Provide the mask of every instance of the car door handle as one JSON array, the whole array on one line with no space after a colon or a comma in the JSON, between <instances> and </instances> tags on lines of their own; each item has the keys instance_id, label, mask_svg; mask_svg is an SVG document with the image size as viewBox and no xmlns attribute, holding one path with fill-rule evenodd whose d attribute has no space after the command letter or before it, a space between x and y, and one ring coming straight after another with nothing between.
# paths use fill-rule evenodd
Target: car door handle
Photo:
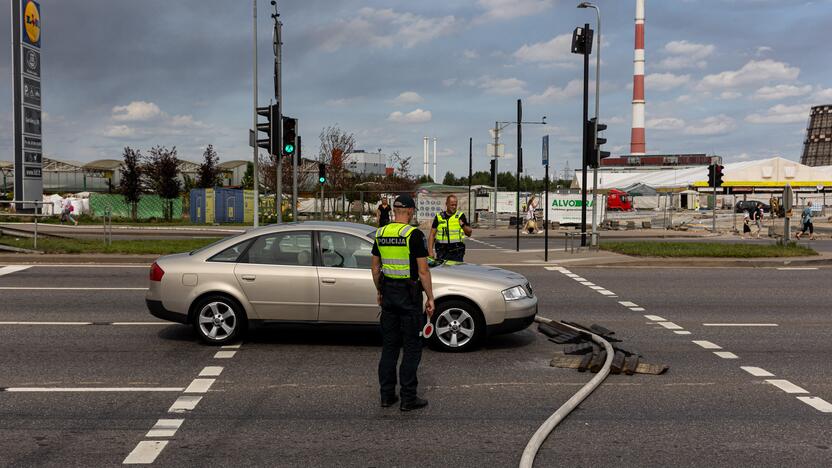
<instances>
[{"instance_id":1,"label":"car door handle","mask_svg":"<svg viewBox=\"0 0 832 468\"><path fill-rule=\"evenodd\" d=\"M241 278L246 281L253 281L256 279L256 275L247 275L243 274L245 275L241 275Z\"/></svg>"},{"instance_id":2,"label":"car door handle","mask_svg":"<svg viewBox=\"0 0 832 468\"><path fill-rule=\"evenodd\" d=\"M322 283L329 284L335 284L336 282L337 281L333 278L322 278L321 281Z\"/></svg>"}]
</instances>

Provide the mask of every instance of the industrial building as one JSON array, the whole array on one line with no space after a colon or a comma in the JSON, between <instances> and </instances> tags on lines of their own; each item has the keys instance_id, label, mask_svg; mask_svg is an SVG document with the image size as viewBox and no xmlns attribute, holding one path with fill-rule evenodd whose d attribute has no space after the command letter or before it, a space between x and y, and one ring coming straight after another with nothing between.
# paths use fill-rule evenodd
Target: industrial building
<instances>
[{"instance_id":1,"label":"industrial building","mask_svg":"<svg viewBox=\"0 0 832 468\"><path fill-rule=\"evenodd\" d=\"M820 106L815 106L811 108L802 157L800 163L809 166L827 166L832 165L832 105L824 105Z\"/></svg>"},{"instance_id":2,"label":"industrial building","mask_svg":"<svg viewBox=\"0 0 832 468\"><path fill-rule=\"evenodd\" d=\"M357 150L348 154L345 161L345 169L353 174L372 175L378 175L383 176L386 174L387 162L387 156L379 151L378 153L370 153L363 150Z\"/></svg>"}]
</instances>

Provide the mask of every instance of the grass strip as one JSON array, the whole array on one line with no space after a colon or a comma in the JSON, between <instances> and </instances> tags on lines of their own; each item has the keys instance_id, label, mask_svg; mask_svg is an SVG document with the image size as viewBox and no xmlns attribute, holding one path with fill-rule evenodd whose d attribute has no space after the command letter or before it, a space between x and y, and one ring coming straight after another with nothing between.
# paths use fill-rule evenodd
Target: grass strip
<instances>
[{"instance_id":1,"label":"grass strip","mask_svg":"<svg viewBox=\"0 0 832 468\"><path fill-rule=\"evenodd\" d=\"M645 241L641 242L601 242L600 249L631 256L664 257L698 257L721 258L759 258L812 256L819 255L813 249L791 243L785 246L752 244L730 243L684 242L656 242Z\"/></svg>"},{"instance_id":2,"label":"grass strip","mask_svg":"<svg viewBox=\"0 0 832 468\"><path fill-rule=\"evenodd\" d=\"M219 239L220 238L180 239L156 240L113 240L109 247L101 239L62 239L39 237L37 250L47 253L111 254L160 255L193 251ZM33 243L32 238L17 238L3 235L0 239L0 244L21 248L32 249Z\"/></svg>"}]
</instances>

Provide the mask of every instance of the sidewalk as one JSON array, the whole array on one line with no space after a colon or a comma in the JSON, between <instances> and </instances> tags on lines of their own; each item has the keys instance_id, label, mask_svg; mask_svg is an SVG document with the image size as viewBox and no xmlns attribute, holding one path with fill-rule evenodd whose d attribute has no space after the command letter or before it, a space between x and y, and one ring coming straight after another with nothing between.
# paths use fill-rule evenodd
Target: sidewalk
<instances>
[{"instance_id":1,"label":"sidewalk","mask_svg":"<svg viewBox=\"0 0 832 468\"><path fill-rule=\"evenodd\" d=\"M617 239L636 238L695 238L714 237L714 233L702 231L680 231L660 229L653 229L615 230L603 230L599 231L601 239L606 239L613 238ZM473 237L481 239L492 238L516 238L516 229L513 227L498 227L496 228L484 227L474 228ZM549 230L549 237L550 241L563 241L565 234L572 234L580 235L579 230L562 228L558 230ZM537 234L525 234L521 231L520 235L521 239L532 239L536 238L540 239L544 239L544 232Z\"/></svg>"}]
</instances>

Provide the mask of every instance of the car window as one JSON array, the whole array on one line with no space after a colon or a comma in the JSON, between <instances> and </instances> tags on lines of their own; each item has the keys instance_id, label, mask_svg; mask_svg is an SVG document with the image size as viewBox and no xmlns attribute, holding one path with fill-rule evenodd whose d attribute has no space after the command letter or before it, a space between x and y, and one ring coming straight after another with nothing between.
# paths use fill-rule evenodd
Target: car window
<instances>
[{"instance_id":1,"label":"car window","mask_svg":"<svg viewBox=\"0 0 832 468\"><path fill-rule=\"evenodd\" d=\"M252 241L251 239L248 239L222 251L208 259L208 261L217 262L237 262L241 255Z\"/></svg>"},{"instance_id":2,"label":"car window","mask_svg":"<svg viewBox=\"0 0 832 468\"><path fill-rule=\"evenodd\" d=\"M294 231L290 232L278 233L264 235L256 238L244 257L239 260L244 263L278 265L312 266L312 251L311 234L306 231Z\"/></svg>"},{"instance_id":3,"label":"car window","mask_svg":"<svg viewBox=\"0 0 832 468\"><path fill-rule=\"evenodd\" d=\"M320 241L322 257L322 266L327 267L370 269L372 258L372 244L363 239L352 235L332 232L320 232Z\"/></svg>"}]
</instances>

